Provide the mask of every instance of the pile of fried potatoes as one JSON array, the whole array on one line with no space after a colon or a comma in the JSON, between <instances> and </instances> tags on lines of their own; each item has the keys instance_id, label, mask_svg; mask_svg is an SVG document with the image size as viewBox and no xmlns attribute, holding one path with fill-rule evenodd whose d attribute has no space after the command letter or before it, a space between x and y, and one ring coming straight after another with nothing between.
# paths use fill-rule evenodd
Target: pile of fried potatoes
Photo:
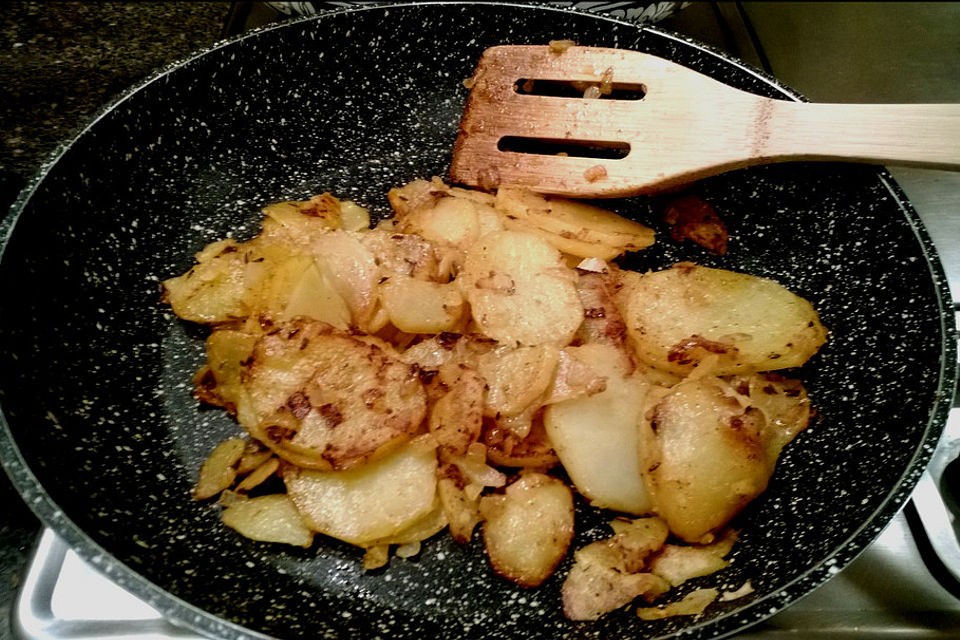
<instances>
[{"instance_id":1,"label":"pile of fried potatoes","mask_svg":"<svg viewBox=\"0 0 960 640\"><path fill-rule=\"evenodd\" d=\"M748 594L749 584L730 595L699 588L677 602L657 606L675 586L726 567L736 534L727 523L766 488L782 448L811 422L811 405L802 383L773 372L802 365L826 340L826 332L810 303L768 279L684 263L646 274L621 269L610 260L654 243L653 230L592 205L505 187L493 194L450 187L438 179L414 181L387 194L395 216L372 227L366 209L328 194L267 206L260 234L248 241L222 240L205 247L188 273L164 281L164 299L181 319L210 326L205 364L194 377L196 397L230 412L247 433L219 444L202 466L193 494L198 501L219 496L224 524L255 540L309 547L318 532L364 549L363 566L371 570L419 552L421 542L445 529L459 542L469 544L478 525L494 572L524 587L535 587L551 576L569 552L574 535L574 490L593 506L611 510L611 536L578 549L562 588L564 614L585 621L643 598L636 614L645 619L699 613L717 598Z\"/></svg>"}]
</instances>

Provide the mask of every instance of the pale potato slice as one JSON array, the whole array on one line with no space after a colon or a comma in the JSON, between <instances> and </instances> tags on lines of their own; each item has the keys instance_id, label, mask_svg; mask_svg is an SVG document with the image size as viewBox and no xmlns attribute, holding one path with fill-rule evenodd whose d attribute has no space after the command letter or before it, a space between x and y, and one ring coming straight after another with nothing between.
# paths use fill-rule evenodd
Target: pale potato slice
<instances>
[{"instance_id":1,"label":"pale potato slice","mask_svg":"<svg viewBox=\"0 0 960 640\"><path fill-rule=\"evenodd\" d=\"M386 457L346 471L311 471L289 466L282 472L288 493L310 529L358 546L367 546L400 533L435 509L437 461L434 448L420 441L407 444Z\"/></svg>"},{"instance_id":2,"label":"pale potato slice","mask_svg":"<svg viewBox=\"0 0 960 640\"><path fill-rule=\"evenodd\" d=\"M485 544L492 567L500 575L524 587L536 587L551 575L566 553L574 531L574 510L572 493L569 488L558 479L537 472L524 472L518 480L507 486L504 494L485 496L480 500L480 512L484 519L482 530Z\"/></svg>"},{"instance_id":3,"label":"pale potato slice","mask_svg":"<svg viewBox=\"0 0 960 640\"><path fill-rule=\"evenodd\" d=\"M315 256L318 265L325 265L326 269L323 275L331 281L333 287L349 308L353 324L362 329L366 328L376 310L378 295L377 285L381 276L380 268L375 255L361 241L373 232L360 233L337 230L313 237L309 249L312 256Z\"/></svg>"},{"instance_id":4,"label":"pale potato slice","mask_svg":"<svg viewBox=\"0 0 960 640\"><path fill-rule=\"evenodd\" d=\"M197 482L192 492L193 498L197 500L202 500L215 496L232 485L237 478L236 466L243 455L246 445L246 441L240 438L230 438L218 444L207 458L201 467Z\"/></svg>"},{"instance_id":5,"label":"pale potato slice","mask_svg":"<svg viewBox=\"0 0 960 640\"><path fill-rule=\"evenodd\" d=\"M643 420L644 402L651 385L640 377L624 375L624 369L619 350L612 345L596 344L585 347L567 348L575 357L606 378L605 389L599 393L552 404L545 409L544 422L549 438L561 462L577 489L596 506L638 515L650 513L653 505L644 476L647 465L643 463L646 453L641 454L641 430L650 428Z\"/></svg>"},{"instance_id":6,"label":"pale potato slice","mask_svg":"<svg viewBox=\"0 0 960 640\"><path fill-rule=\"evenodd\" d=\"M512 417L517 416L544 396L553 381L559 360L559 350L556 345L545 344L536 346L520 347L500 346L478 357L477 362L478 371L488 385L483 414L490 417Z\"/></svg>"},{"instance_id":7,"label":"pale potato slice","mask_svg":"<svg viewBox=\"0 0 960 640\"><path fill-rule=\"evenodd\" d=\"M712 532L720 528L766 488L771 472L762 440L763 416L759 410L744 407L727 393L726 386L716 378L702 378L683 382L673 388L653 409L653 420L660 457L649 474L656 498L657 510L678 538L695 543L710 539Z\"/></svg>"},{"instance_id":8,"label":"pale potato slice","mask_svg":"<svg viewBox=\"0 0 960 640\"><path fill-rule=\"evenodd\" d=\"M391 323L397 328L408 333L433 334L452 331L458 328L467 310L466 305L458 286L452 283L444 284L420 280L404 275L393 275L380 284L380 299Z\"/></svg>"},{"instance_id":9,"label":"pale potato slice","mask_svg":"<svg viewBox=\"0 0 960 640\"><path fill-rule=\"evenodd\" d=\"M535 193L527 189L502 187L496 194L496 208L506 216L525 221L544 230L574 240L605 245L633 252L647 247L654 243L654 231L642 224L632 221L612 212L583 202Z\"/></svg>"},{"instance_id":10,"label":"pale potato slice","mask_svg":"<svg viewBox=\"0 0 960 640\"><path fill-rule=\"evenodd\" d=\"M246 260L249 248L229 239L210 244L196 256L199 263L182 275L163 281L164 298L178 317L193 322L209 324L228 322L246 317L251 310L246 298L248 287Z\"/></svg>"},{"instance_id":11,"label":"pale potato slice","mask_svg":"<svg viewBox=\"0 0 960 640\"><path fill-rule=\"evenodd\" d=\"M486 234L469 249L463 272L457 280L471 306L472 315L484 334L504 344L534 345L551 343L562 346L568 343L583 319L583 310L576 292L574 272L566 267L559 252L537 236L518 232L505 231Z\"/></svg>"},{"instance_id":12,"label":"pale potato slice","mask_svg":"<svg viewBox=\"0 0 960 640\"><path fill-rule=\"evenodd\" d=\"M248 492L257 487L277 472L280 462L278 458L273 457L267 460L248 474L236 487L236 491L241 492Z\"/></svg>"},{"instance_id":13,"label":"pale potato slice","mask_svg":"<svg viewBox=\"0 0 960 640\"><path fill-rule=\"evenodd\" d=\"M341 228L346 231L363 231L369 229L371 221L369 211L365 208L352 201L340 201Z\"/></svg>"},{"instance_id":14,"label":"pale potato slice","mask_svg":"<svg viewBox=\"0 0 960 640\"><path fill-rule=\"evenodd\" d=\"M406 545L421 542L435 535L448 526L448 518L440 501L438 492L433 508L425 515L401 530L378 540L367 546L392 545Z\"/></svg>"},{"instance_id":15,"label":"pale potato slice","mask_svg":"<svg viewBox=\"0 0 960 640\"><path fill-rule=\"evenodd\" d=\"M304 201L283 201L266 206L263 211L266 217L289 229L292 235L300 235L305 227L312 224L319 224L326 229L333 230L341 228L341 217L342 205L341 201L328 192L312 197Z\"/></svg>"},{"instance_id":16,"label":"pale potato slice","mask_svg":"<svg viewBox=\"0 0 960 640\"><path fill-rule=\"evenodd\" d=\"M810 358L826 340L826 331L810 303L770 279L683 263L659 272L649 273L634 279L618 295L630 338L640 359L650 365L681 375L687 374L708 356L717 356L713 375L773 370L800 366Z\"/></svg>"},{"instance_id":17,"label":"pale potato slice","mask_svg":"<svg viewBox=\"0 0 960 640\"><path fill-rule=\"evenodd\" d=\"M300 513L287 495L279 494L262 496L235 502L223 511L221 517L224 523L246 537L260 542L283 543L307 548L312 544L314 534L304 523Z\"/></svg>"},{"instance_id":18,"label":"pale potato slice","mask_svg":"<svg viewBox=\"0 0 960 640\"><path fill-rule=\"evenodd\" d=\"M566 237L560 234L545 230L526 220L520 219L504 218L503 223L504 227L509 230L533 234L539 237L564 254L577 257L572 267L583 258L595 258L609 261L624 253L624 248L617 246L612 246L596 242L592 242Z\"/></svg>"},{"instance_id":19,"label":"pale potato slice","mask_svg":"<svg viewBox=\"0 0 960 640\"><path fill-rule=\"evenodd\" d=\"M241 424L283 458L301 466L323 469L332 468L345 469L387 452L419 432L426 413L426 395L415 368L402 362L390 347L369 338L363 339L335 330L327 324L300 319L277 327L258 340L243 374L243 389L248 397L253 417L238 414Z\"/></svg>"},{"instance_id":20,"label":"pale potato slice","mask_svg":"<svg viewBox=\"0 0 960 640\"><path fill-rule=\"evenodd\" d=\"M277 320L290 320L300 315L324 322L342 330L349 328L351 321L351 311L342 296L338 293L336 279L323 258L295 254L273 266L259 293L258 308L269 313Z\"/></svg>"}]
</instances>

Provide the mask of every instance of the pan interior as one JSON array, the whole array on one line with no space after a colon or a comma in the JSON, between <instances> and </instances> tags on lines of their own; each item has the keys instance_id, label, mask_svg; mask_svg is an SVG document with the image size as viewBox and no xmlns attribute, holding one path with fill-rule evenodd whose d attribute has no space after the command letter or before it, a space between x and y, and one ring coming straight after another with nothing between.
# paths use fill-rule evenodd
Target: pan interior
<instances>
[{"instance_id":1,"label":"pan interior","mask_svg":"<svg viewBox=\"0 0 960 640\"><path fill-rule=\"evenodd\" d=\"M306 552L253 543L222 527L215 505L191 502L188 492L200 463L219 440L240 430L223 412L200 407L191 395L190 377L202 361L205 330L179 322L159 301L159 281L187 270L195 252L214 239L253 236L264 204L329 191L387 216L386 190L415 178L444 175L467 91L462 85L486 46L575 38L580 44L638 49L679 62L746 90L780 99L792 95L776 84L699 46L656 31L576 13L483 3L474 5L399 6L328 14L244 37L172 68L122 99L73 142L25 200L0 264L0 394L5 422L3 459L24 492L43 487L36 509L49 522L55 520L88 556L103 548L139 575L131 587L157 597L158 587L176 598L158 597L165 612L209 634L221 629L213 619L192 614L178 599L253 632L292 638L332 635L411 637L553 637L567 632L579 637L666 636L691 626L703 637L734 630L787 605L852 558L876 534L904 501L933 445L952 382L946 293L936 258L912 210L883 170L855 165L794 163L742 170L700 182L691 189L712 203L731 228L730 252L720 258L671 242L660 220L661 201L652 197L610 201L609 206L660 231L657 246L624 262L629 268L656 269L684 260L770 277L811 300L831 332L831 341L802 372L821 418L787 449L768 492L739 518L744 532L732 566L716 579L691 582L733 591L749 579L756 592L743 600L717 604L703 617L641 624L631 612L616 612L591 625L570 625L559 612L559 589L567 564L538 591L522 591L491 575L479 541L465 549L438 535L414 561L395 560L384 570L364 575L358 550L325 539ZM577 546L606 533L607 514L579 505ZM11 451L14 441L26 466Z\"/></svg>"}]
</instances>

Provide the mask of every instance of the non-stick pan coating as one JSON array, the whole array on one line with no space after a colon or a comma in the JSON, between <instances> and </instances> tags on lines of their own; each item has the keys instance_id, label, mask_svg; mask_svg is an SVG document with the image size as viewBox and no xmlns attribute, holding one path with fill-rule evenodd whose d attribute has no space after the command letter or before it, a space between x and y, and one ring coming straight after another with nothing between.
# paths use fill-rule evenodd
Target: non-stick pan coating
<instances>
[{"instance_id":1,"label":"non-stick pan coating","mask_svg":"<svg viewBox=\"0 0 960 640\"><path fill-rule=\"evenodd\" d=\"M713 204L731 228L730 252L719 259L661 235L657 246L625 263L636 268L660 268L681 259L772 277L813 302L832 334L829 344L802 371L821 418L787 449L767 493L739 518L743 537L728 571L686 585L736 589L749 579L756 592L740 601L715 604L705 616L642 624L631 611L617 611L596 623L569 624L560 613L559 588L570 561L539 590L525 591L491 575L479 542L461 549L444 534L426 543L417 560L393 560L387 569L364 575L357 549L324 539L305 551L249 541L220 525L216 505L192 502L188 493L200 463L218 440L239 430L223 411L200 407L191 396L190 376L202 361L203 329L180 322L159 301L159 281L188 269L194 252L216 238L254 235L263 204L328 191L387 215L386 189L414 178L445 174L466 91L461 84L486 46L573 38L582 44L630 48L655 53L761 95L795 100L795 94L751 69L679 37L598 17L527 6L483 5L394 6L330 14L242 37L161 72L107 110L50 164L19 200L0 266L0 391L5 427L0 433L0 457L30 505L85 557L173 618L212 636L268 634L286 638L345 637L661 637L689 627L701 638L728 633L768 616L827 579L870 542L908 496L940 433L953 388L955 361L951 307L939 262L915 214L884 170L858 165L793 163L745 170L703 181L691 189ZM662 231L657 199L611 201L611 206ZM604 534L609 516L580 506L577 545Z\"/></svg>"}]
</instances>

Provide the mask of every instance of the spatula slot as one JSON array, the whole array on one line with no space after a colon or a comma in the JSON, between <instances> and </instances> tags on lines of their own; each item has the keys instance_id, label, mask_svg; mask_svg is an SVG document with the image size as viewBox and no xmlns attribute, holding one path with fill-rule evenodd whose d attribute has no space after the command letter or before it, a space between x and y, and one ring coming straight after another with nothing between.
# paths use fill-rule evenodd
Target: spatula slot
<instances>
[{"instance_id":1,"label":"spatula slot","mask_svg":"<svg viewBox=\"0 0 960 640\"><path fill-rule=\"evenodd\" d=\"M585 81L551 80L542 79L522 78L514 84L516 93L523 95L532 95L569 98L588 98L592 97L605 99L637 101L643 99L646 94L646 88L643 84L595 81L591 82Z\"/></svg>"},{"instance_id":2,"label":"spatula slot","mask_svg":"<svg viewBox=\"0 0 960 640\"><path fill-rule=\"evenodd\" d=\"M630 151L629 143L602 141L570 140L565 139L561 140L515 136L504 136L498 142L497 147L499 151L538 155L579 157L615 160L626 158Z\"/></svg>"}]
</instances>

